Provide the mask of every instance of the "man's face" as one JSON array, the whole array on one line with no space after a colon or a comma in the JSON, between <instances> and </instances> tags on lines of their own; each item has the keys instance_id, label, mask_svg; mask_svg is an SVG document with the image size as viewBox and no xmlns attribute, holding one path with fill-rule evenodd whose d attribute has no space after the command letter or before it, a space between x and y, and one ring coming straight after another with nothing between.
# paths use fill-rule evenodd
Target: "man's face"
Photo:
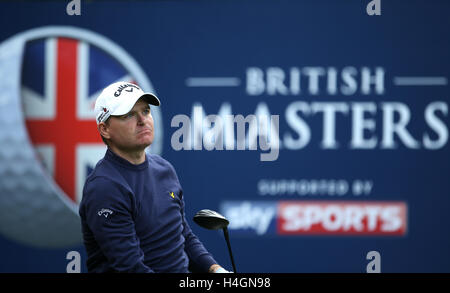
<instances>
[{"instance_id":1,"label":"man's face","mask_svg":"<svg viewBox=\"0 0 450 293\"><path fill-rule=\"evenodd\" d=\"M136 151L143 150L153 142L154 136L154 129L153 120L148 103L143 99L139 99L131 110L127 114L120 116L110 116L108 126L109 141L110 145L125 151Z\"/></svg>"}]
</instances>

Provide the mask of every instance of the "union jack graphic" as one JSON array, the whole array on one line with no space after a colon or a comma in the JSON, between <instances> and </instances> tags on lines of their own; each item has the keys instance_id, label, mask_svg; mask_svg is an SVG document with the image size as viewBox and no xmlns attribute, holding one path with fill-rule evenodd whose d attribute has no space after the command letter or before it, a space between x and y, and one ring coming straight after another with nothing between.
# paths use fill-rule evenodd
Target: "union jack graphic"
<instances>
[{"instance_id":1,"label":"union jack graphic","mask_svg":"<svg viewBox=\"0 0 450 293\"><path fill-rule=\"evenodd\" d=\"M87 42L78 39L58 37L51 37L30 42L26 45L22 70L22 90L23 104L27 127L30 137L48 172L69 198L78 204L81 199L84 181L95 165L104 155L106 149L96 128L94 109L95 100L103 88L109 84L120 80L133 82L133 78L118 61L105 51Z\"/></svg>"}]
</instances>

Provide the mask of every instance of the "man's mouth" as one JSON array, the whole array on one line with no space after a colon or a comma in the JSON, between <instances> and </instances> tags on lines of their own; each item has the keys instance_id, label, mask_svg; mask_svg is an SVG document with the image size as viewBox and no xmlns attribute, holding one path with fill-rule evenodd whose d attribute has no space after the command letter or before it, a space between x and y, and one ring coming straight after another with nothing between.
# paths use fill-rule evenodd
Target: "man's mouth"
<instances>
[{"instance_id":1,"label":"man's mouth","mask_svg":"<svg viewBox=\"0 0 450 293\"><path fill-rule=\"evenodd\" d=\"M151 130L149 129L142 129L144 130L140 130L137 134L139 135L140 134L146 134L146 133L150 134L151 132Z\"/></svg>"}]
</instances>

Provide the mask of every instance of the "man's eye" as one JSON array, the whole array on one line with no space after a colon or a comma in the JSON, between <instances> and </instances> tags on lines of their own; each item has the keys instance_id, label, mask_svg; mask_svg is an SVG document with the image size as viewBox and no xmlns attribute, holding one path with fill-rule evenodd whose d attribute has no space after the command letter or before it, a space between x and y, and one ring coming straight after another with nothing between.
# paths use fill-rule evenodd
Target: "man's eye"
<instances>
[{"instance_id":1,"label":"man's eye","mask_svg":"<svg viewBox=\"0 0 450 293\"><path fill-rule=\"evenodd\" d=\"M150 110L148 109L144 110L143 113L144 115L148 115L150 112Z\"/></svg>"},{"instance_id":2,"label":"man's eye","mask_svg":"<svg viewBox=\"0 0 450 293\"><path fill-rule=\"evenodd\" d=\"M124 118L130 118L134 116L134 113L129 113L125 115Z\"/></svg>"}]
</instances>

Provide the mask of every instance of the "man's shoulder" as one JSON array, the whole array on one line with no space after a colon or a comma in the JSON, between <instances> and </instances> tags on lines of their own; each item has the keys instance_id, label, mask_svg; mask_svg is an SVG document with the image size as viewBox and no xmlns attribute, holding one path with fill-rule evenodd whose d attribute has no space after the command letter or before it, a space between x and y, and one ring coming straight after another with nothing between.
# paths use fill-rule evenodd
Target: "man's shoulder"
<instances>
[{"instance_id":1,"label":"man's shoulder","mask_svg":"<svg viewBox=\"0 0 450 293\"><path fill-rule=\"evenodd\" d=\"M90 185L98 185L96 186L115 184L123 185L122 175L120 173L114 166L114 164L111 164L107 159L106 161L103 157L96 165L93 170L88 176L86 180L85 186Z\"/></svg>"},{"instance_id":2,"label":"man's shoulder","mask_svg":"<svg viewBox=\"0 0 450 293\"><path fill-rule=\"evenodd\" d=\"M172 164L170 162L159 155L155 154L147 154L149 163L152 164L152 163L155 164L162 166L166 166L172 168L173 168Z\"/></svg>"},{"instance_id":3,"label":"man's shoulder","mask_svg":"<svg viewBox=\"0 0 450 293\"><path fill-rule=\"evenodd\" d=\"M91 173L87 176L86 181L87 182L94 180L95 178L102 177L102 175L106 175L108 173L108 169L106 165L108 164L104 157L102 159L98 161Z\"/></svg>"},{"instance_id":4,"label":"man's shoulder","mask_svg":"<svg viewBox=\"0 0 450 293\"><path fill-rule=\"evenodd\" d=\"M122 179L122 175L112 166L108 166L108 164L99 162L94 169L87 178L84 185L83 190L83 194L82 199L80 203L80 209L85 206L88 202L97 201L104 201L108 199L121 200L122 197L116 197L116 195L124 195L129 193L131 189L126 182Z\"/></svg>"},{"instance_id":5,"label":"man's shoulder","mask_svg":"<svg viewBox=\"0 0 450 293\"><path fill-rule=\"evenodd\" d=\"M174 167L170 162L159 155L153 154L148 154L148 159L150 167L151 168L156 171L163 174L169 173L174 174L176 175L176 171Z\"/></svg>"}]
</instances>

